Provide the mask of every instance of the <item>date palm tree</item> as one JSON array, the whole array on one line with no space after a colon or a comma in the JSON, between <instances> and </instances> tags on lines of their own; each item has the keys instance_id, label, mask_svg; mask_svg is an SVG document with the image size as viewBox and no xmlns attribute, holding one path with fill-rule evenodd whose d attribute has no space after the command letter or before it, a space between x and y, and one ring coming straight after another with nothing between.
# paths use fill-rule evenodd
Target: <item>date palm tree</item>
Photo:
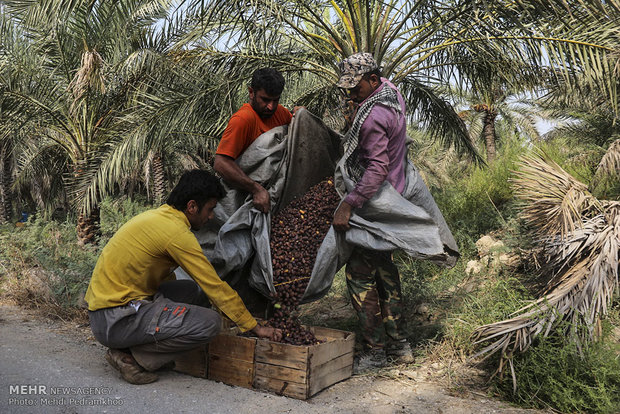
<instances>
[{"instance_id":1,"label":"date palm tree","mask_svg":"<svg viewBox=\"0 0 620 414\"><path fill-rule=\"evenodd\" d=\"M354 52L370 51L383 68L384 74L395 82L406 97L412 122L429 128L435 137L466 152L477 154L468 137L466 129L447 98L439 93L438 87L455 83L467 88L473 78L483 83L490 73L505 84L532 88L531 83L520 83L525 72L549 86L550 82L571 81L577 72L586 73L593 82L608 82L612 77L607 56L613 49L613 27L605 18L617 12L617 4L599 1L574 5L558 1L486 2L483 7L479 1L443 2L428 0L413 2L366 0L342 0L338 1L304 0L277 1L269 0L187 0L187 12L199 23L180 40L179 47L190 45L196 57L214 62L230 71L232 82L245 80L257 64L275 66L303 81L302 87L291 86L299 94L288 98L321 115L338 105L339 92L335 87L338 61ZM608 89L609 98L616 92L612 87ZM555 70L539 70L548 66Z\"/></svg>"},{"instance_id":2,"label":"date palm tree","mask_svg":"<svg viewBox=\"0 0 620 414\"><path fill-rule=\"evenodd\" d=\"M44 170L52 180L61 182L52 198L58 198L65 191L78 215L78 236L81 241L93 241L98 227L97 202L98 176L87 177L86 173L92 170L99 153L117 137L124 133L122 116L132 105L133 86L147 74L150 27L167 12L168 3L164 1L145 1L127 0L115 2L91 1L70 2L57 0L39 1L15 1L3 5L2 12L7 24L3 26L1 65L7 69L2 73L13 73L26 70L30 81L28 88L12 83L4 76L1 81L4 96L12 101L7 115L17 122L20 115L27 114L29 125L36 125L31 138L36 141L32 151L20 154L22 167L17 176L18 185L36 175L36 171ZM30 66L19 66L22 52L32 58ZM5 36L11 31L20 30L23 37Z\"/></svg>"},{"instance_id":3,"label":"date palm tree","mask_svg":"<svg viewBox=\"0 0 620 414\"><path fill-rule=\"evenodd\" d=\"M496 160L497 147L501 139L498 129L499 123L505 129L516 131L531 142L539 141L540 136L536 128L537 115L535 111L537 108L530 99L512 93L509 88L502 85L491 84L490 90L478 90L474 88L471 92L462 92L454 95L457 108L463 106L467 108L459 112L468 126L473 139L478 138L486 150L486 162L490 164Z\"/></svg>"},{"instance_id":4,"label":"date palm tree","mask_svg":"<svg viewBox=\"0 0 620 414\"><path fill-rule=\"evenodd\" d=\"M156 204L162 201L167 191L184 170L194 168L211 169L211 159L219 138L214 131L221 127L217 120L226 118L219 113L228 109L217 100L222 95L232 96L235 91L225 90L226 84L217 82L217 73L209 67L196 67L197 61L169 51L156 56L157 64L151 65L148 79L135 86L133 95L134 105L122 115L122 121L127 133L118 136L99 152L87 177L91 178L89 197L96 197L92 190L96 189L96 193L108 194L129 176L141 177L140 181ZM164 34L157 43L168 44L168 40Z\"/></svg>"}]
</instances>

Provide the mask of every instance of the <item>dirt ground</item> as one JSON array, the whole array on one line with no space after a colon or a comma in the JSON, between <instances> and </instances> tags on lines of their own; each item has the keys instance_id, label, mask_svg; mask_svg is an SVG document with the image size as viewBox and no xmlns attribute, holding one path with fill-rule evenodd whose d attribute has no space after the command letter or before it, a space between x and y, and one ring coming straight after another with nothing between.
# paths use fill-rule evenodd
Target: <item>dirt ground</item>
<instances>
[{"instance_id":1,"label":"dirt ground","mask_svg":"<svg viewBox=\"0 0 620 414\"><path fill-rule=\"evenodd\" d=\"M518 409L471 391L461 393L457 396L451 395L437 383L429 382L424 367L406 369L402 367L385 372L354 376L330 387L306 401L231 386L170 371L161 372L159 382L138 386L125 383L114 369L106 363L103 356L106 349L94 340L87 325L73 322L51 321L14 306L3 304L0 309L0 413L7 413L228 413L403 413L532 413L541 411Z\"/></svg>"}]
</instances>

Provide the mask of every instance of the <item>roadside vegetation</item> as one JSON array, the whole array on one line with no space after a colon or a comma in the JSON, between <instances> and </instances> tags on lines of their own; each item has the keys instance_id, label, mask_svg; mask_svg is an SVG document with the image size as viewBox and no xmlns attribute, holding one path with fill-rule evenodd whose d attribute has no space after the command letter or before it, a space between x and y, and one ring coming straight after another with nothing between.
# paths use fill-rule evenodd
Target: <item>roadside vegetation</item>
<instances>
[{"instance_id":1,"label":"roadside vegetation","mask_svg":"<svg viewBox=\"0 0 620 414\"><path fill-rule=\"evenodd\" d=\"M481 348L473 344L472 335L477 327L503 320L538 297L542 286L540 270L535 258L531 231L520 218L515 204L511 182L518 157L529 151L523 143L517 140L501 147L498 153L501 161L490 168L473 166L459 172L458 178L432 190L459 244L462 257L453 269L443 269L427 262L414 261L404 255L397 256L402 277L409 337L417 352L417 360L412 366L398 368L411 371L424 367L423 377L442 382L456 393L483 389L487 392L525 407L550 407L562 412L617 412L620 401L616 391L620 385L620 305L617 296L602 323L602 337L580 348L559 330L536 341L528 352L514 356L516 391L509 371L496 375L499 355L481 363L471 357ZM75 225L70 216L51 219L35 216L21 227L10 224L0 227L0 277L3 297L20 305L38 310L48 317L86 321L82 297L101 247L125 221L154 204L144 201L105 199L101 204L101 237L97 245L78 246ZM336 277L332 289L322 300L302 306L302 317L306 323L353 331L357 329L356 317L351 310L342 271ZM485 235L494 242L486 245L479 242ZM389 369L374 374L388 376L394 375ZM549 151L565 148L562 141L562 148L556 148L549 142L546 147ZM477 270L468 269L475 260ZM447 164L448 169L461 167Z\"/></svg>"},{"instance_id":2,"label":"roadside vegetation","mask_svg":"<svg viewBox=\"0 0 620 414\"><path fill-rule=\"evenodd\" d=\"M121 0L117 2L44 0L0 2L0 298L56 318L87 321L82 297L101 248L122 224L141 211L158 206L183 170L211 167L213 153L228 118L247 98L248 77L258 65L276 66L288 78L282 101L286 106L304 105L335 130L343 130L346 111L342 94L334 86L339 60L357 51L371 51L403 93L410 109L410 156L430 189L459 246L461 256L455 267L446 269L396 253L403 283L409 339L418 352L415 364L372 373L404 379L433 378L458 393L476 389L526 407L550 408L560 412L620 413L620 307L618 284L620 232L620 135L618 87L618 28L620 8L615 2L522 1L515 3L466 1L456 3L359 0L330 2L257 0L249 7L230 0L155 1ZM301 307L305 323L354 331L358 328L340 271L326 297ZM534 125L540 117L554 122L554 129L541 136Z\"/></svg>"},{"instance_id":3,"label":"roadside vegetation","mask_svg":"<svg viewBox=\"0 0 620 414\"><path fill-rule=\"evenodd\" d=\"M42 314L52 318L69 319L78 319L82 322L87 322L83 299L91 275L101 249L120 226L137 214L153 206L139 201L106 199L101 204L101 234L98 244L81 245L77 243L77 237L75 222L71 216L58 215L52 219L36 213L25 222L19 222L17 226L13 223L0 226L0 293L3 298L23 307L40 310Z\"/></svg>"}]
</instances>

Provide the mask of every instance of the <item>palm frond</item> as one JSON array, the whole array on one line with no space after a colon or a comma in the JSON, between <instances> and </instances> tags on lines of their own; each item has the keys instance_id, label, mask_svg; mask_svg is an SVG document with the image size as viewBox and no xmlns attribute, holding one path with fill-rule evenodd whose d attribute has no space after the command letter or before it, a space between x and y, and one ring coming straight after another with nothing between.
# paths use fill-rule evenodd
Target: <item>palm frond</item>
<instances>
[{"instance_id":1,"label":"palm frond","mask_svg":"<svg viewBox=\"0 0 620 414\"><path fill-rule=\"evenodd\" d=\"M563 238L549 238L544 243L551 263L560 270L547 285L544 296L533 303L518 310L513 318L483 326L476 329L473 337L476 344L493 341L473 357L483 356L487 357L500 350L503 357L511 357L517 352L525 352L531 345L533 340L540 334L546 335L561 321L570 321L573 326L581 325L588 327L590 336L579 340L592 339L598 318L607 314L609 305L618 287L618 267L620 240L620 203L615 203L603 214L592 218L585 223L582 229Z\"/></svg>"},{"instance_id":2,"label":"palm frond","mask_svg":"<svg viewBox=\"0 0 620 414\"><path fill-rule=\"evenodd\" d=\"M512 314L510 319L481 326L474 331L473 338L476 345L487 344L474 357L487 358L496 353L500 354L499 373L510 365L512 371L512 358L517 353L526 351L539 335L546 336L564 322L567 336L578 344L592 340L599 334L597 330L599 318L606 315L614 294L620 288L618 279L620 250L620 202L600 201L593 198L582 184L573 179L554 163L541 155L524 157L518 179L514 180L515 192L523 201L522 214L541 236L538 241L545 255L542 273L551 276L541 298Z\"/></svg>"},{"instance_id":3,"label":"palm frond","mask_svg":"<svg viewBox=\"0 0 620 414\"><path fill-rule=\"evenodd\" d=\"M620 180L620 139L618 139L612 143L605 154L602 158L596 170L595 179L600 179L600 177L605 176L616 177Z\"/></svg>"},{"instance_id":4,"label":"palm frond","mask_svg":"<svg viewBox=\"0 0 620 414\"><path fill-rule=\"evenodd\" d=\"M523 202L522 218L527 222L541 235L556 234L565 235L573 232L582 225L582 217L593 212L600 212L602 208L600 202L588 192L586 185L576 180L542 152L540 155L531 155L524 158L520 169L514 173L513 185L519 190L515 194L517 198Z\"/></svg>"},{"instance_id":5,"label":"palm frond","mask_svg":"<svg viewBox=\"0 0 620 414\"><path fill-rule=\"evenodd\" d=\"M408 114L411 120L419 122L417 126L427 128L431 136L448 146L452 146L461 154L467 153L472 155L473 159L479 163L485 163L472 143L465 124L448 101L437 94L434 89L414 78L410 77L402 80L400 86L403 95L412 109Z\"/></svg>"}]
</instances>

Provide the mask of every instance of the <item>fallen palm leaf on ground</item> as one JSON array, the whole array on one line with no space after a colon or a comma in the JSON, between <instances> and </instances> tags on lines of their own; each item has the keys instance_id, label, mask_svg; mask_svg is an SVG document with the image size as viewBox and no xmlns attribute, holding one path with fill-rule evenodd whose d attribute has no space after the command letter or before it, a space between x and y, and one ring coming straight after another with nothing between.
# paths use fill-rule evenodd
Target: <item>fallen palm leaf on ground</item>
<instances>
[{"instance_id":1,"label":"fallen palm leaf on ground","mask_svg":"<svg viewBox=\"0 0 620 414\"><path fill-rule=\"evenodd\" d=\"M620 202L599 201L588 192L586 186L573 178L545 155L525 156L514 181L516 196L523 201L522 216L535 230L544 255L542 274L551 276L541 298L516 312L511 319L482 326L475 330L473 336L475 344L489 343L473 357L484 356L484 360L497 352L501 352L498 373L502 373L509 365L515 390L516 380L512 359L514 353L526 351L538 335L546 336L563 321L569 338L579 344L597 337L599 318L606 314L614 293L618 288L618 266L620 239Z\"/></svg>"}]
</instances>

